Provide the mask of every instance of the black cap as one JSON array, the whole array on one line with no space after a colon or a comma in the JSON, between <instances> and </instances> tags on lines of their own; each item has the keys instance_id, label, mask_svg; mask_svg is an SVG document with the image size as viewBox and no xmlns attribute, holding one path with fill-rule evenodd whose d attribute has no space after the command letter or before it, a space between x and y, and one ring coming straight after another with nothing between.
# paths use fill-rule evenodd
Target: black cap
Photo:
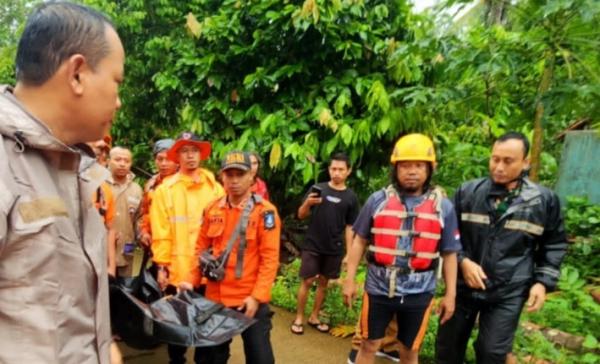
<instances>
[{"instance_id":1,"label":"black cap","mask_svg":"<svg viewBox=\"0 0 600 364\"><path fill-rule=\"evenodd\" d=\"M236 151L231 151L226 155L221 164L221 171L229 169L237 169L245 171L249 171L251 168L251 164L250 155L248 152Z\"/></svg>"}]
</instances>

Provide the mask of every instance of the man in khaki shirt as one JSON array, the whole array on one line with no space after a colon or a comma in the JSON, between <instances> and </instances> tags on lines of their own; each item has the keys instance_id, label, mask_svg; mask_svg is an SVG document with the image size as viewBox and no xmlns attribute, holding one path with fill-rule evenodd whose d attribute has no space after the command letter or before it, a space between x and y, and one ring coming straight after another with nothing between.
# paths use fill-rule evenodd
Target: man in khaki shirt
<instances>
[{"instance_id":1,"label":"man in khaki shirt","mask_svg":"<svg viewBox=\"0 0 600 364\"><path fill-rule=\"evenodd\" d=\"M22 34L17 51L15 88L0 85L0 328L0 363L107 364L110 360L109 348L111 340L109 315L106 246L106 230L93 201L93 194L108 175L107 171L97 164L90 149L81 144L102 138L107 132L121 103L117 93L124 74L124 49L115 28L105 16L85 6L63 2L41 3L29 17Z\"/></svg>"},{"instance_id":2,"label":"man in khaki shirt","mask_svg":"<svg viewBox=\"0 0 600 364\"><path fill-rule=\"evenodd\" d=\"M123 277L128 277L136 273L132 270L133 266L133 258L136 246L135 238L136 236L136 221L139 217L139 209L143 193L142 189L134 180L134 176L131 171L132 161L132 155L129 149L122 147L113 147L110 152L108 163L112 176L108 181L111 187L113 193L115 204L115 215L113 221L113 228L117 233L116 255L117 275Z\"/></svg>"}]
</instances>

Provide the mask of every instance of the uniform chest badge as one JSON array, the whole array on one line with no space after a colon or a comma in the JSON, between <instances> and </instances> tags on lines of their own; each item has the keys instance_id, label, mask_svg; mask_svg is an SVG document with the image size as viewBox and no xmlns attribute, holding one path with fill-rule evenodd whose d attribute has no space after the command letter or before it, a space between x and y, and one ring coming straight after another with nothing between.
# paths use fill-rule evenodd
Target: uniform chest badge
<instances>
[{"instance_id":1,"label":"uniform chest badge","mask_svg":"<svg viewBox=\"0 0 600 364\"><path fill-rule=\"evenodd\" d=\"M264 227L269 230L274 228L275 226L275 219L274 212L272 211L266 211L263 216L264 222Z\"/></svg>"},{"instance_id":2,"label":"uniform chest badge","mask_svg":"<svg viewBox=\"0 0 600 364\"><path fill-rule=\"evenodd\" d=\"M211 216L209 219L209 223L214 224L219 224L224 222L224 220L223 216L217 215L215 216Z\"/></svg>"}]
</instances>

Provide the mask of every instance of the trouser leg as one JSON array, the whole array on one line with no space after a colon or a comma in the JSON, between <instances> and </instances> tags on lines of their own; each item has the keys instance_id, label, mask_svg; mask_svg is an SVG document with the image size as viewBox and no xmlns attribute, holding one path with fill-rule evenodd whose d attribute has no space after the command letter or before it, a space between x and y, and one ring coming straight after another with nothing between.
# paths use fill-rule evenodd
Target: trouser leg
<instances>
[{"instance_id":1,"label":"trouser leg","mask_svg":"<svg viewBox=\"0 0 600 364\"><path fill-rule=\"evenodd\" d=\"M439 326L436 339L436 363L441 364L463 364L468 341L478 313L479 305L477 301L457 296L455 312L451 319L444 324Z\"/></svg>"},{"instance_id":2,"label":"trouser leg","mask_svg":"<svg viewBox=\"0 0 600 364\"><path fill-rule=\"evenodd\" d=\"M230 344L233 340L229 340L224 343L216 346L204 347L197 347L194 356L194 360L196 364L226 364L230 356Z\"/></svg>"},{"instance_id":3,"label":"trouser leg","mask_svg":"<svg viewBox=\"0 0 600 364\"><path fill-rule=\"evenodd\" d=\"M386 352L390 352L394 351L399 350L399 342L397 338L398 327L396 317L394 316L386 329L384 338L383 338L380 350ZM362 331L361 326L362 315L364 314L361 309L361 314L356 325L355 332L352 338L351 342L353 350L359 350L363 339Z\"/></svg>"},{"instance_id":4,"label":"trouser leg","mask_svg":"<svg viewBox=\"0 0 600 364\"><path fill-rule=\"evenodd\" d=\"M268 304L260 304L254 318L258 321L257 322L244 331L242 335L245 356L247 364L272 364L275 362L272 348L270 340L270 332L272 328L272 324L271 320L273 313L270 309Z\"/></svg>"},{"instance_id":5,"label":"trouser leg","mask_svg":"<svg viewBox=\"0 0 600 364\"><path fill-rule=\"evenodd\" d=\"M382 340L382 342L380 350L386 352L390 352L399 350L399 342L397 338L397 322L394 317L386 330L385 336ZM355 332L352 338L352 349L357 350L359 349L363 339L361 335L360 324L360 320L356 327Z\"/></svg>"},{"instance_id":6,"label":"trouser leg","mask_svg":"<svg viewBox=\"0 0 600 364\"><path fill-rule=\"evenodd\" d=\"M479 322L479 333L474 346L478 364L505 364L507 353L511 352L515 333L518 323L520 314L525 301L527 297L521 296L505 299L499 302L485 305L481 307Z\"/></svg>"},{"instance_id":7,"label":"trouser leg","mask_svg":"<svg viewBox=\"0 0 600 364\"><path fill-rule=\"evenodd\" d=\"M170 345L167 345L167 349L169 358L169 364L184 364L186 363L186 359L185 354L186 356L187 347L183 346L175 345L168 344Z\"/></svg>"}]
</instances>

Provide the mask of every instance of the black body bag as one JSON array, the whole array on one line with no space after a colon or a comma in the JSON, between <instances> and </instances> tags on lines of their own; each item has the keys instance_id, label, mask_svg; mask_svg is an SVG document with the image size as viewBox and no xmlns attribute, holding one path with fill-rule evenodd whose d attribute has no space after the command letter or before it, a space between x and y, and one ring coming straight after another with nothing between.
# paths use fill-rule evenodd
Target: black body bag
<instances>
[{"instance_id":1,"label":"black body bag","mask_svg":"<svg viewBox=\"0 0 600 364\"><path fill-rule=\"evenodd\" d=\"M133 348L146 350L155 348L162 343L166 343L183 346L212 346L221 344L239 334L255 322L241 313L209 300L192 291L184 291L172 296L163 297L158 284L152 275L145 268L149 258L149 252L145 251L140 273L137 277L113 280L110 285L110 298L111 320L113 333L118 334L127 345Z\"/></svg>"}]
</instances>

